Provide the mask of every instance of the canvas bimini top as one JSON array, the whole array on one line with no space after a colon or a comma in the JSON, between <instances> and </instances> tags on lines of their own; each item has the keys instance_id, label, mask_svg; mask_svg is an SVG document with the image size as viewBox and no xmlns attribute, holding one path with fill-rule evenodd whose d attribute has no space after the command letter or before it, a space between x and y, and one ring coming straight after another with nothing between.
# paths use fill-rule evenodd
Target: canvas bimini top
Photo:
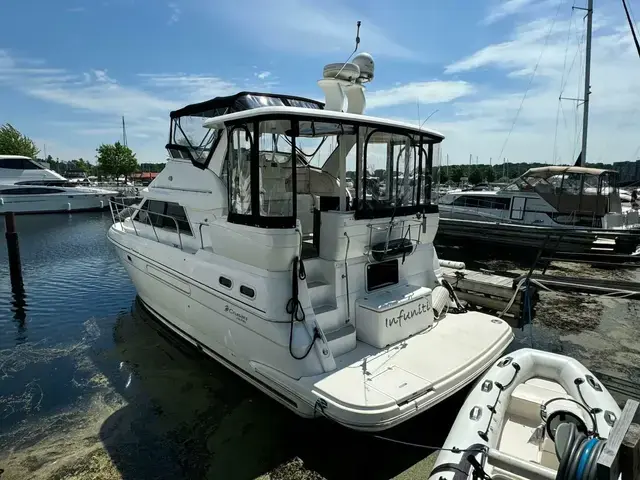
<instances>
[{"instance_id":1,"label":"canvas bimini top","mask_svg":"<svg viewBox=\"0 0 640 480\"><path fill-rule=\"evenodd\" d=\"M243 91L233 95L218 97L205 101L188 105L170 113L171 119L187 116L194 116L210 118L230 113L238 112L263 107L275 106L298 107L313 109L324 109L324 103L316 100L301 97L279 94L252 92Z\"/></svg>"}]
</instances>

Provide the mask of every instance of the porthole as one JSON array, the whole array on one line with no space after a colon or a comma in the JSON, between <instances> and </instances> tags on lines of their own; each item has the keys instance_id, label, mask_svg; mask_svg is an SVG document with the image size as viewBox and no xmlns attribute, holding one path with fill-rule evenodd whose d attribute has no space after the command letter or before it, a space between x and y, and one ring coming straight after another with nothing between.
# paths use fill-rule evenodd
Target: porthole
<instances>
[{"instance_id":1,"label":"porthole","mask_svg":"<svg viewBox=\"0 0 640 480\"><path fill-rule=\"evenodd\" d=\"M255 293L254 289L244 285L241 285L240 289L240 293L245 296L252 299L255 298Z\"/></svg>"},{"instance_id":2,"label":"porthole","mask_svg":"<svg viewBox=\"0 0 640 480\"><path fill-rule=\"evenodd\" d=\"M232 287L232 281L226 277L220 276L219 279L219 283L226 288L231 289Z\"/></svg>"}]
</instances>

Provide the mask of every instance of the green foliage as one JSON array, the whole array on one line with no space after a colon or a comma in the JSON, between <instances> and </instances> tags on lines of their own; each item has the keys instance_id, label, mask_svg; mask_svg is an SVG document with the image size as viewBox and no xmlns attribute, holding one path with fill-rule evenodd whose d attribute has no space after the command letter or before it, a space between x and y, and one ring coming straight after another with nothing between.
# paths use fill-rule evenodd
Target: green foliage
<instances>
[{"instance_id":1,"label":"green foliage","mask_svg":"<svg viewBox=\"0 0 640 480\"><path fill-rule=\"evenodd\" d=\"M31 139L22 134L10 124L8 123L0 126L0 154L7 155L17 155L29 157L35 159L39 152L39 150Z\"/></svg>"},{"instance_id":2,"label":"green foliage","mask_svg":"<svg viewBox=\"0 0 640 480\"><path fill-rule=\"evenodd\" d=\"M445 169L441 167L439 169L439 182L443 184L447 182L449 179L449 177L448 177Z\"/></svg>"},{"instance_id":3,"label":"green foliage","mask_svg":"<svg viewBox=\"0 0 640 480\"><path fill-rule=\"evenodd\" d=\"M97 157L98 167L103 174L113 176L117 178L123 175L127 177L134 173L138 168L138 164L134 154L131 149L117 141L115 144L103 144L98 147L97 152Z\"/></svg>"},{"instance_id":4,"label":"green foliage","mask_svg":"<svg viewBox=\"0 0 640 480\"><path fill-rule=\"evenodd\" d=\"M463 173L463 169L459 166L455 166L451 167L450 172L450 179L456 184L460 182L462 177L464 176Z\"/></svg>"},{"instance_id":5,"label":"green foliage","mask_svg":"<svg viewBox=\"0 0 640 480\"><path fill-rule=\"evenodd\" d=\"M483 178L482 177L482 173L479 168L474 168L469 176L469 183L473 185L476 185L482 182Z\"/></svg>"},{"instance_id":6,"label":"green foliage","mask_svg":"<svg viewBox=\"0 0 640 480\"><path fill-rule=\"evenodd\" d=\"M494 170L491 166L489 167L488 167L485 173L486 181L490 183L495 181L495 174Z\"/></svg>"}]
</instances>

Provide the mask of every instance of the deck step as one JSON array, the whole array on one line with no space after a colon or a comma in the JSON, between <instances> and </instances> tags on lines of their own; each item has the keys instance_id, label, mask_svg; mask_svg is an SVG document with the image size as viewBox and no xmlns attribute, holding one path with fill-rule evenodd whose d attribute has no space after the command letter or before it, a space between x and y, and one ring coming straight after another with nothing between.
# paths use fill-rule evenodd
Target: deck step
<instances>
[{"instance_id":1,"label":"deck step","mask_svg":"<svg viewBox=\"0 0 640 480\"><path fill-rule=\"evenodd\" d=\"M330 332L325 332L325 336L327 340L332 353L335 358L354 349L356 346L356 328L350 323Z\"/></svg>"},{"instance_id":2,"label":"deck step","mask_svg":"<svg viewBox=\"0 0 640 480\"><path fill-rule=\"evenodd\" d=\"M324 305L320 305L314 306L314 310L316 317L329 312L337 310L337 308L335 305L327 304L322 304Z\"/></svg>"},{"instance_id":3,"label":"deck step","mask_svg":"<svg viewBox=\"0 0 640 480\"><path fill-rule=\"evenodd\" d=\"M332 300L335 301L335 295L332 286L328 283L322 280L308 280L307 285L309 293L310 300L312 305L321 305L330 304Z\"/></svg>"}]
</instances>

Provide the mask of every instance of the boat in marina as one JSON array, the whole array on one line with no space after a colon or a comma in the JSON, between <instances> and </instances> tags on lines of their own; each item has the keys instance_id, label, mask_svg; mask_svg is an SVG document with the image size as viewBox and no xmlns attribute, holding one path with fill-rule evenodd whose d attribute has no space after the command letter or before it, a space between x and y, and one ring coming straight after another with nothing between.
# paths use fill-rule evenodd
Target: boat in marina
<instances>
[{"instance_id":1,"label":"boat in marina","mask_svg":"<svg viewBox=\"0 0 640 480\"><path fill-rule=\"evenodd\" d=\"M431 202L431 183L422 181L444 136L424 127L365 115L365 84L374 78L373 58L360 53L349 63L327 65L319 85L325 93L325 102L287 95L246 92L189 105L172 112L167 165L151 183L135 211L124 218L119 214L126 206L115 200L111 202L114 222L107 232L145 307L167 327L299 415L310 418L324 416L355 430L376 431L393 427L434 406L473 381L501 356L514 337L511 329L502 319L464 309L443 277L433 243L438 227L438 206ZM372 168L386 169L385 189L381 191L368 175ZM355 172L353 183L347 181L347 170Z\"/></svg>"},{"instance_id":2,"label":"boat in marina","mask_svg":"<svg viewBox=\"0 0 640 480\"><path fill-rule=\"evenodd\" d=\"M520 479L552 480L566 478L595 478L595 472L587 473L586 468L595 468L596 460L621 413L620 407L604 386L589 370L576 360L565 356L531 349L521 349L507 355L496 362L477 382L467 397L437 458L430 476L430 480L465 480L469 478ZM590 452L593 460L587 461Z\"/></svg>"},{"instance_id":3,"label":"boat in marina","mask_svg":"<svg viewBox=\"0 0 640 480\"><path fill-rule=\"evenodd\" d=\"M555 227L559 228L620 229L640 229L638 210L622 207L620 192L617 186L617 171L573 166L549 166L530 169L505 188L498 191L457 191L448 192L440 198L439 203L441 218L461 220L486 221L522 225Z\"/></svg>"},{"instance_id":4,"label":"boat in marina","mask_svg":"<svg viewBox=\"0 0 640 480\"><path fill-rule=\"evenodd\" d=\"M109 204L109 199L119 194L114 191L92 187L80 186L82 183L72 182L28 157L8 155L0 155L0 213L10 212L22 214L27 213L47 213L89 211L107 209Z\"/></svg>"}]
</instances>

